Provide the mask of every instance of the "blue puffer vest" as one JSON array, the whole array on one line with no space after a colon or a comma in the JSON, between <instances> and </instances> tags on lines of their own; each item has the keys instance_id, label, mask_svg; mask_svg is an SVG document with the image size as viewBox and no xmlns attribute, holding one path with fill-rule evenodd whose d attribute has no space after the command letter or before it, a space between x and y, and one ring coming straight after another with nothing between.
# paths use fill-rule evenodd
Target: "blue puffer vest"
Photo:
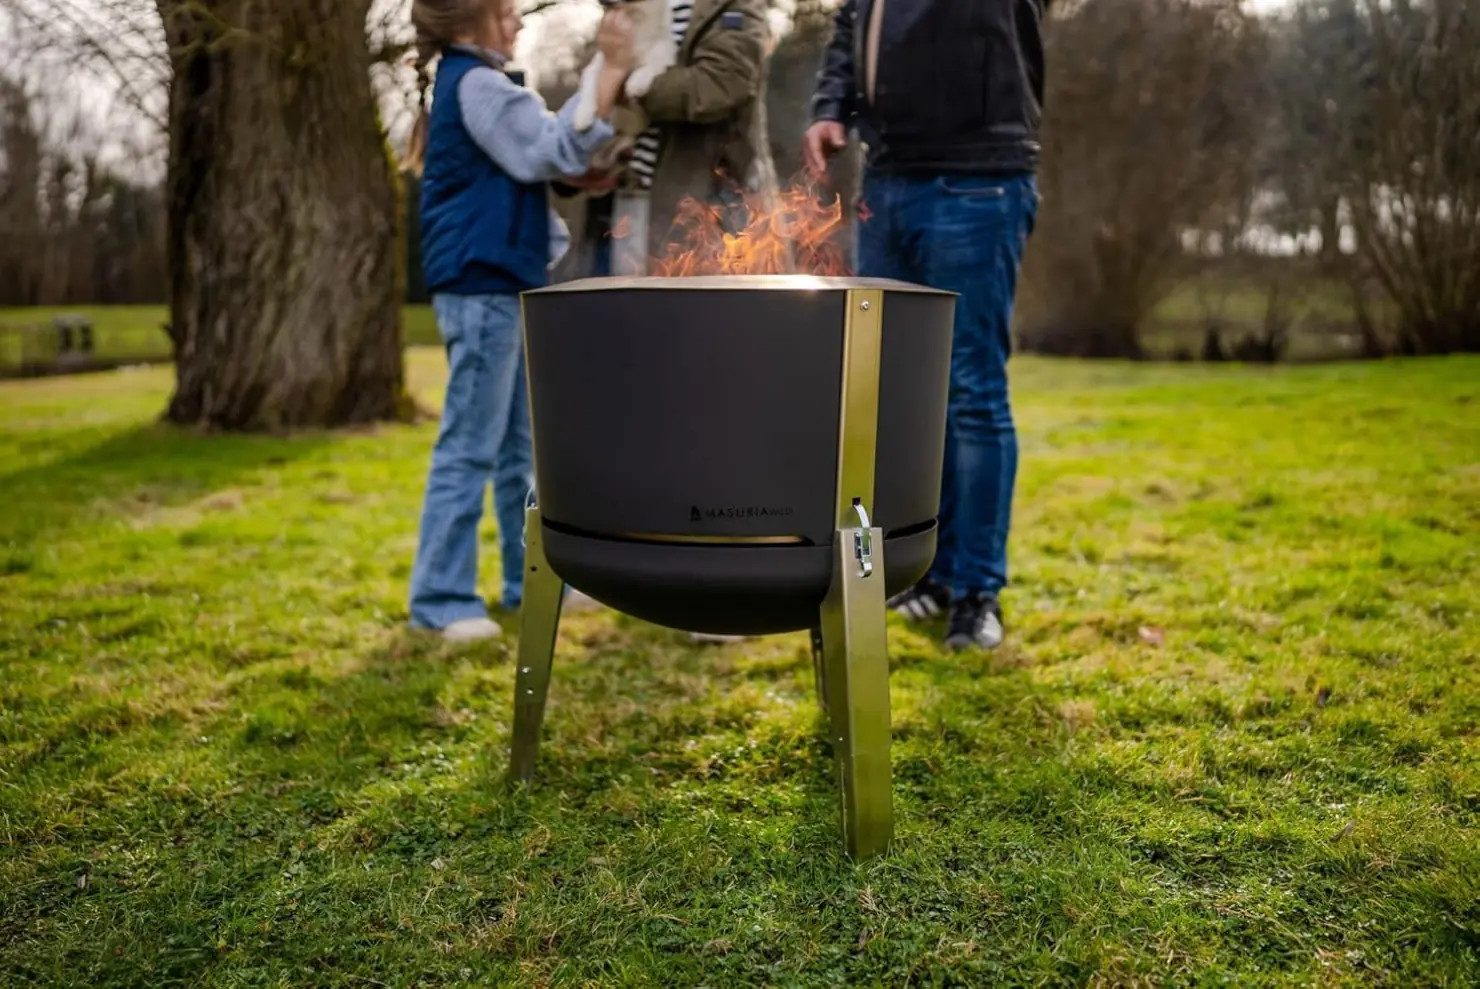
<instances>
[{"instance_id":1,"label":"blue puffer vest","mask_svg":"<svg viewBox=\"0 0 1480 989\"><path fill-rule=\"evenodd\" d=\"M442 56L435 81L421 192L422 258L429 292L470 295L518 292L547 285L551 230L548 211L548 189L544 183L522 184L510 177L476 144L464 125L458 95L461 80L469 71L489 65L469 52L449 48Z\"/></svg>"}]
</instances>

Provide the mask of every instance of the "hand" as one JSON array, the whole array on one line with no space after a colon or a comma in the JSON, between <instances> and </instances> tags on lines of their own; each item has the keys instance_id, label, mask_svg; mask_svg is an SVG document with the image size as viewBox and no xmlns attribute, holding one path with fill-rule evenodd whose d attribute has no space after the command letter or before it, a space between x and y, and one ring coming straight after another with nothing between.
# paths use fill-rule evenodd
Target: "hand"
<instances>
[{"instance_id":1,"label":"hand","mask_svg":"<svg viewBox=\"0 0 1480 989\"><path fill-rule=\"evenodd\" d=\"M588 192L601 193L610 192L617 186L618 174L616 170L600 171L593 168L578 178L568 178L564 180L565 184Z\"/></svg>"},{"instance_id":2,"label":"hand","mask_svg":"<svg viewBox=\"0 0 1480 989\"><path fill-rule=\"evenodd\" d=\"M625 10L618 8L609 11L603 16L596 39L598 49L607 68L627 74L634 68L636 61L634 46L634 34L630 16Z\"/></svg>"},{"instance_id":3,"label":"hand","mask_svg":"<svg viewBox=\"0 0 1480 989\"><path fill-rule=\"evenodd\" d=\"M827 178L828 159L847 147L847 137L846 130L840 122L823 120L815 122L809 127L804 136L804 160L808 172L816 180L824 182Z\"/></svg>"}]
</instances>

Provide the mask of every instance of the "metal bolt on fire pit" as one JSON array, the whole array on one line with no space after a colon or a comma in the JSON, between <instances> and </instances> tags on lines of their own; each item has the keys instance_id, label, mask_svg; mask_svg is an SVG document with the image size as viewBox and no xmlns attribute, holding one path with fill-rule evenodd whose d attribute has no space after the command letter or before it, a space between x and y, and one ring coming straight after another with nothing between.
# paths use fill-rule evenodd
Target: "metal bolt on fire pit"
<instances>
[{"instance_id":1,"label":"metal bolt on fire pit","mask_svg":"<svg viewBox=\"0 0 1480 989\"><path fill-rule=\"evenodd\" d=\"M794 276L590 279L524 295L526 356L539 502L527 508L526 564L510 775L520 782L533 779L565 583L625 613L669 627L707 633L764 634L811 629L818 696L833 729L847 852L860 859L884 851L892 837L889 674L885 632L886 598L924 576L935 550L955 296L898 282Z\"/></svg>"}]
</instances>

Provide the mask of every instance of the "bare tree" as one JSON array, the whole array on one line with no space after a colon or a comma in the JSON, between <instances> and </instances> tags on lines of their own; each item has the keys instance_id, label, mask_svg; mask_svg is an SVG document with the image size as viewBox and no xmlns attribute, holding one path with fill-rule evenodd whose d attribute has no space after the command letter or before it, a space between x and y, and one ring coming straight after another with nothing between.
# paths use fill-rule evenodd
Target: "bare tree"
<instances>
[{"instance_id":1,"label":"bare tree","mask_svg":"<svg viewBox=\"0 0 1480 989\"><path fill-rule=\"evenodd\" d=\"M1399 346L1410 352L1480 351L1480 12L1471 0L1430 0L1383 3L1373 0L1335 0L1332 8L1361 23L1367 42L1342 63L1347 90L1357 95L1335 110L1340 126L1337 167L1361 258L1396 312Z\"/></svg>"},{"instance_id":2,"label":"bare tree","mask_svg":"<svg viewBox=\"0 0 1480 989\"><path fill-rule=\"evenodd\" d=\"M0 79L0 176L0 298L13 305L34 304L40 292L41 268L37 247L44 242L44 226L40 196L41 178L45 165L41 136L33 115L30 95L19 80Z\"/></svg>"},{"instance_id":3,"label":"bare tree","mask_svg":"<svg viewBox=\"0 0 1480 989\"><path fill-rule=\"evenodd\" d=\"M1340 261L1342 240L1341 197L1338 169L1341 154L1340 111L1360 96L1345 68L1364 43L1364 31L1351 15L1325 0L1307 0L1292 9L1289 17L1273 26L1275 45L1268 68L1275 109L1264 144L1267 168L1266 185L1279 196L1279 207L1272 219L1282 231L1298 237L1318 230L1316 249L1323 264L1330 270Z\"/></svg>"},{"instance_id":4,"label":"bare tree","mask_svg":"<svg viewBox=\"0 0 1480 989\"><path fill-rule=\"evenodd\" d=\"M42 46L19 45L0 75L0 305L34 305L158 301L164 296L162 206L155 181L133 163L145 155L132 142L131 128L111 129L113 102L67 83L73 77L65 63ZM29 42L30 25L11 22L14 42Z\"/></svg>"},{"instance_id":5,"label":"bare tree","mask_svg":"<svg viewBox=\"0 0 1480 989\"><path fill-rule=\"evenodd\" d=\"M1240 11L1237 0L1082 0L1058 10L1048 29L1049 82L1040 177L1043 201L1022 288L1022 337L1028 347L1048 352L1097 357L1135 357L1142 353L1138 330L1179 273L1184 229L1237 225L1240 203L1250 189L1249 151L1262 124L1247 79L1257 77L1265 43L1257 22Z\"/></svg>"}]
</instances>

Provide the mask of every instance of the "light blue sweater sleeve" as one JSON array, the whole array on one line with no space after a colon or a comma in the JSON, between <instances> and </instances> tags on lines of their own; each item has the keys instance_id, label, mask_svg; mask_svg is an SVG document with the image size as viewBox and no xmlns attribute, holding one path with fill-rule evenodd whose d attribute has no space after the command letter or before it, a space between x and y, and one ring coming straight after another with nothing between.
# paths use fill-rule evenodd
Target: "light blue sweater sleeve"
<instances>
[{"instance_id":1,"label":"light blue sweater sleeve","mask_svg":"<svg viewBox=\"0 0 1480 989\"><path fill-rule=\"evenodd\" d=\"M568 101L558 115L549 111L537 93L510 80L503 72L481 67L468 72L459 83L458 96L464 124L477 145L516 181L526 183L542 182L585 174L594 151L615 135L611 123L599 119L584 133L577 132L571 122L577 98Z\"/></svg>"}]
</instances>

